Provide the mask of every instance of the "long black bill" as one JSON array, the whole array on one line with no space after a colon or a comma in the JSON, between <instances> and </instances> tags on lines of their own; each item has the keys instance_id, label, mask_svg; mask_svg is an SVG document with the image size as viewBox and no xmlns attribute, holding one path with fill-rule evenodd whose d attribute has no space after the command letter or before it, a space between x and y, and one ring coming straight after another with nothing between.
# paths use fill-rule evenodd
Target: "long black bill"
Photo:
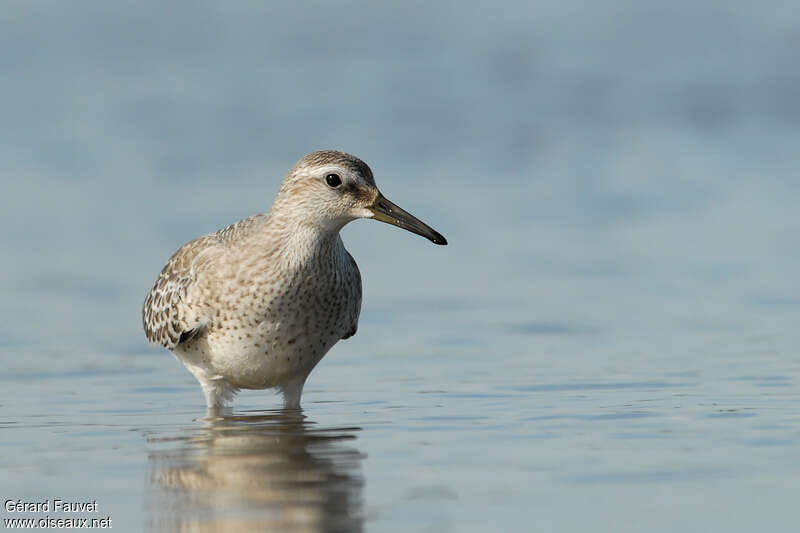
<instances>
[{"instance_id":1,"label":"long black bill","mask_svg":"<svg viewBox=\"0 0 800 533\"><path fill-rule=\"evenodd\" d=\"M374 214L374 219L394 225L419 235L425 237L437 245L446 245L447 241L442 235L412 215L385 198L382 194L379 194L375 201L369 208Z\"/></svg>"}]
</instances>

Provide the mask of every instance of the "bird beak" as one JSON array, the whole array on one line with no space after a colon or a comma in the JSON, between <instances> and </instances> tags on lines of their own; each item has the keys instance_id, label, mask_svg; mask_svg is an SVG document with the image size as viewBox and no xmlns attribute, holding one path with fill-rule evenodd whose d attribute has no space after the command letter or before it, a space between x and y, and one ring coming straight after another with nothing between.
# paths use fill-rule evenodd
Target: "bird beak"
<instances>
[{"instance_id":1,"label":"bird beak","mask_svg":"<svg viewBox=\"0 0 800 533\"><path fill-rule=\"evenodd\" d=\"M377 199L367 208L374 214L373 219L397 226L424 237L438 245L446 245L447 241L443 236L421 221L412 215L385 198L382 194L378 194Z\"/></svg>"}]
</instances>

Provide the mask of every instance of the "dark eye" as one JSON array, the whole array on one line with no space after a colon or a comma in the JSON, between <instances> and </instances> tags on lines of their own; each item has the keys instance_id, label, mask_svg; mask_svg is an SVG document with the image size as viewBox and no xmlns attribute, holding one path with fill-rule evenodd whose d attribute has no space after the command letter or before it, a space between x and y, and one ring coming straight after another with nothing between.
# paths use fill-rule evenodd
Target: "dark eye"
<instances>
[{"instance_id":1,"label":"dark eye","mask_svg":"<svg viewBox=\"0 0 800 533\"><path fill-rule=\"evenodd\" d=\"M325 180L328 185L333 188L339 187L338 186L342 183L341 179L339 175L334 173L333 173L326 175Z\"/></svg>"}]
</instances>

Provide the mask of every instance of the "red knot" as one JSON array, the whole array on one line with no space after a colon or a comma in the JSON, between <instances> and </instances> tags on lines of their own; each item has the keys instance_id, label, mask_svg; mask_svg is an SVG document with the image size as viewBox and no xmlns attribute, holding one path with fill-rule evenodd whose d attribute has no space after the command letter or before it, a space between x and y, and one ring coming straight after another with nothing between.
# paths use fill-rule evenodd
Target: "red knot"
<instances>
[{"instance_id":1,"label":"red knot","mask_svg":"<svg viewBox=\"0 0 800 533\"><path fill-rule=\"evenodd\" d=\"M446 238L384 197L377 188L370 168L358 158L336 150L316 151L302 158L288 173L269 213L255 215L183 245L171 256L146 298L143 307L143 324L147 339L172 351L201 384L209 409L226 405L239 389L278 388L283 394L285 408L298 408L304 383L311 371L334 344L357 333L362 291L358 266L344 246L339 232L346 223L359 218L370 218L392 224L427 238L436 244L447 245Z\"/></svg>"}]
</instances>

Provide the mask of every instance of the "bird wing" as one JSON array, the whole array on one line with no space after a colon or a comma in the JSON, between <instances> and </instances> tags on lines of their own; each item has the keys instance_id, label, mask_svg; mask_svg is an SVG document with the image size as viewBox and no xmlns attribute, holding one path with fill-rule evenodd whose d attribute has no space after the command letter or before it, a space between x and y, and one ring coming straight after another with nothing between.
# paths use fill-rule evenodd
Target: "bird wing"
<instances>
[{"instance_id":1,"label":"bird wing","mask_svg":"<svg viewBox=\"0 0 800 533\"><path fill-rule=\"evenodd\" d=\"M360 272L356 263L352 256L347 251L346 253L349 261L352 267L353 276L351 282L355 284L355 298L350 302L349 311L349 320L351 325L345 334L341 339L347 339L355 335L357 331L361 305L362 293L362 286Z\"/></svg>"},{"instance_id":2,"label":"bird wing","mask_svg":"<svg viewBox=\"0 0 800 533\"><path fill-rule=\"evenodd\" d=\"M200 334L210 318L204 310L188 301L188 289L197 282L202 273L203 267L214 254L215 248L219 248L219 240L216 235L209 235L189 242L176 251L164 267L154 285L145 299L142 311L143 326L148 340L171 350L181 343Z\"/></svg>"},{"instance_id":3,"label":"bird wing","mask_svg":"<svg viewBox=\"0 0 800 533\"><path fill-rule=\"evenodd\" d=\"M143 324L146 336L150 341L171 350L181 343L202 334L213 315L213 310L200 303L191 301L191 288L207 281L220 257L225 254L228 246L233 242L260 228L268 219L267 214L258 214L235 223L214 233L199 238L189 242L176 251L164 267L154 285L146 297L142 312Z\"/></svg>"}]
</instances>

